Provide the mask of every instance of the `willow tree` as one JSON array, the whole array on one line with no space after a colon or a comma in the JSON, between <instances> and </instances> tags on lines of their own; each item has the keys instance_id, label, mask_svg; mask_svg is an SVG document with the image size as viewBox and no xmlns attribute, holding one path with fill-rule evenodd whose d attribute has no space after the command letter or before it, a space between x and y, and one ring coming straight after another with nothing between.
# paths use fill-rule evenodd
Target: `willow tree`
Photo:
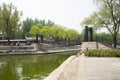
<instances>
[{"instance_id":1,"label":"willow tree","mask_svg":"<svg viewBox=\"0 0 120 80\"><path fill-rule=\"evenodd\" d=\"M60 39L64 37L63 32L64 34L65 27L64 27L60 25L53 25L50 29L50 33L51 31L50 35L55 39L55 42L59 42Z\"/></svg>"},{"instance_id":2,"label":"willow tree","mask_svg":"<svg viewBox=\"0 0 120 80\"><path fill-rule=\"evenodd\" d=\"M37 24L31 26L29 33L30 34L34 37L36 36L36 41L38 41L38 37L40 36L41 38L41 42L43 42L43 34L39 31L44 27L41 23L37 23Z\"/></svg>"},{"instance_id":3,"label":"willow tree","mask_svg":"<svg viewBox=\"0 0 120 80\"><path fill-rule=\"evenodd\" d=\"M8 41L8 43L11 38L13 34L12 33L16 34L15 33L18 29L19 31L20 23L20 18L22 14L21 12L17 10L17 8L13 5L12 4L12 3L8 5L4 3L1 7L0 5L0 28L3 34L6 35Z\"/></svg>"},{"instance_id":4,"label":"willow tree","mask_svg":"<svg viewBox=\"0 0 120 80\"><path fill-rule=\"evenodd\" d=\"M69 43L71 41L77 40L78 38L79 33L75 30L71 29L67 29L67 28L60 25L55 25L50 28L50 32L51 36L55 39L56 42L65 41L67 43Z\"/></svg>"},{"instance_id":5,"label":"willow tree","mask_svg":"<svg viewBox=\"0 0 120 80\"><path fill-rule=\"evenodd\" d=\"M112 40L114 44L114 48L116 48L117 42L117 36L119 32L120 22L120 0L95 0L96 3L98 7L98 10L95 12L89 17L85 18L82 23L82 24L89 25L93 25L96 29L101 28L107 28L107 29L110 33L112 37Z\"/></svg>"},{"instance_id":6,"label":"willow tree","mask_svg":"<svg viewBox=\"0 0 120 80\"><path fill-rule=\"evenodd\" d=\"M79 34L76 30L70 29L68 29L66 33L67 33L67 34L66 38L71 41L78 39Z\"/></svg>"},{"instance_id":7,"label":"willow tree","mask_svg":"<svg viewBox=\"0 0 120 80\"><path fill-rule=\"evenodd\" d=\"M43 35L45 37L49 37L51 32L50 33L50 28L48 26L44 26L43 28L39 30L39 33Z\"/></svg>"}]
</instances>

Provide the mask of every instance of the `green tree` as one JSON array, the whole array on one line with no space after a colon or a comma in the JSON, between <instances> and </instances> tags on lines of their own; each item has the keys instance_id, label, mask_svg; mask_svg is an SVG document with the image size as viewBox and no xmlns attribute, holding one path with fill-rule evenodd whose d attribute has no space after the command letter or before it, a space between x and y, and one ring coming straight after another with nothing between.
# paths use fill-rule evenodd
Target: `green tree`
<instances>
[{"instance_id":1,"label":"green tree","mask_svg":"<svg viewBox=\"0 0 120 80\"><path fill-rule=\"evenodd\" d=\"M50 20L49 19L46 23L46 26L52 27L54 24L55 23Z\"/></svg>"},{"instance_id":2,"label":"green tree","mask_svg":"<svg viewBox=\"0 0 120 80\"><path fill-rule=\"evenodd\" d=\"M119 32L120 22L120 0L95 0L96 3L98 7L98 10L95 12L89 17L84 19L82 23L83 24L89 25L93 25L96 29L104 27L107 28L110 33L112 37L112 40L114 44L115 49L116 48L117 42L117 36Z\"/></svg>"},{"instance_id":3,"label":"green tree","mask_svg":"<svg viewBox=\"0 0 120 80\"><path fill-rule=\"evenodd\" d=\"M108 43L112 42L111 41L111 35L108 33L103 32L101 33L94 33L94 36L93 36L95 40L97 36L97 41Z\"/></svg>"},{"instance_id":4,"label":"green tree","mask_svg":"<svg viewBox=\"0 0 120 80\"><path fill-rule=\"evenodd\" d=\"M40 20L36 18L35 20L31 18L28 18L22 22L23 36L24 38L24 36L28 36L31 28L33 25L36 25L42 28L44 26L48 26L49 27L53 26L54 22L53 22L50 20L49 19L46 23L46 20L42 19L44 20Z\"/></svg>"},{"instance_id":5,"label":"green tree","mask_svg":"<svg viewBox=\"0 0 120 80\"><path fill-rule=\"evenodd\" d=\"M43 37L44 37L42 33L40 31L44 26L40 23L36 23L38 24L33 25L30 30L29 32L34 38L36 35L36 40L40 35L41 38L41 42L43 42Z\"/></svg>"},{"instance_id":6,"label":"green tree","mask_svg":"<svg viewBox=\"0 0 120 80\"><path fill-rule=\"evenodd\" d=\"M69 41L67 42L73 41L77 39L78 39L78 35L79 35L77 31L72 29L68 29L60 25L55 25L50 28L50 32L51 36L55 39L56 42L61 42L59 41L64 40L66 42L67 39Z\"/></svg>"},{"instance_id":7,"label":"green tree","mask_svg":"<svg viewBox=\"0 0 120 80\"><path fill-rule=\"evenodd\" d=\"M20 18L22 14L21 12L17 10L17 9L14 5L13 6L11 2L9 5L8 5L4 3L1 7L0 5L0 28L3 34L6 35L8 41L9 43L9 41L12 37L12 33L10 32L14 32L15 35L16 32L17 31L20 29Z\"/></svg>"},{"instance_id":8,"label":"green tree","mask_svg":"<svg viewBox=\"0 0 120 80\"><path fill-rule=\"evenodd\" d=\"M28 18L22 22L22 24L23 36L24 37L29 35L29 31L30 31L32 25L34 25L34 20L30 19L32 18Z\"/></svg>"},{"instance_id":9,"label":"green tree","mask_svg":"<svg viewBox=\"0 0 120 80\"><path fill-rule=\"evenodd\" d=\"M50 35L50 28L47 26L45 26L41 29L40 29L39 33L43 35L45 37L49 37Z\"/></svg>"},{"instance_id":10,"label":"green tree","mask_svg":"<svg viewBox=\"0 0 120 80\"><path fill-rule=\"evenodd\" d=\"M70 30L67 30L67 38L72 41L72 40L76 40L77 39L79 35L77 31L72 29L68 29Z\"/></svg>"},{"instance_id":11,"label":"green tree","mask_svg":"<svg viewBox=\"0 0 120 80\"><path fill-rule=\"evenodd\" d=\"M35 37L37 33L38 35L39 33L39 27L35 25L34 24L31 28L29 33L33 36Z\"/></svg>"},{"instance_id":12,"label":"green tree","mask_svg":"<svg viewBox=\"0 0 120 80\"><path fill-rule=\"evenodd\" d=\"M64 27L60 25L54 25L50 28L50 32L52 33L50 33L53 38L54 38L56 42L59 42L60 39L65 37L64 34L65 27Z\"/></svg>"}]
</instances>

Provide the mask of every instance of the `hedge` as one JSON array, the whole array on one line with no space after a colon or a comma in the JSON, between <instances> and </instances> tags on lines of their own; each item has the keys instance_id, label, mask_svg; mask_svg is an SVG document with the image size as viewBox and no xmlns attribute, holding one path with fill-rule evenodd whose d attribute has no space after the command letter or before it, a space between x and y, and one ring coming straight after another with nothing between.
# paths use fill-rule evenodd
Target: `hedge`
<instances>
[{"instance_id":1,"label":"hedge","mask_svg":"<svg viewBox=\"0 0 120 80\"><path fill-rule=\"evenodd\" d=\"M105 49L92 49L94 50L83 51L85 55L85 56L94 57L120 57L120 50L110 49L109 50Z\"/></svg>"}]
</instances>

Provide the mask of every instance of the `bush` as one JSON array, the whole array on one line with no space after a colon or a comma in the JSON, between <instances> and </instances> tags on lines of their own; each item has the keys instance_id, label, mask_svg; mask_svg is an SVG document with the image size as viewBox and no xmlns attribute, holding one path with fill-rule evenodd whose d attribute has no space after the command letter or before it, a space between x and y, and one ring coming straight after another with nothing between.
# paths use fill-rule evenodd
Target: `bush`
<instances>
[{"instance_id":1,"label":"bush","mask_svg":"<svg viewBox=\"0 0 120 80\"><path fill-rule=\"evenodd\" d=\"M94 57L120 57L120 50L108 49L110 50L104 49L92 49L94 50L83 51L85 55L85 56Z\"/></svg>"}]
</instances>

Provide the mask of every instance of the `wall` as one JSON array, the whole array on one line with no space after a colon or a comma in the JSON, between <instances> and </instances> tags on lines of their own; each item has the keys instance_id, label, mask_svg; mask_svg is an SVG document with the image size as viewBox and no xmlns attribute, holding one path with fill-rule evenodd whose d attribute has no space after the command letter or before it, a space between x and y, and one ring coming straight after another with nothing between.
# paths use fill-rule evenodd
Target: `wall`
<instances>
[{"instance_id":1,"label":"wall","mask_svg":"<svg viewBox=\"0 0 120 80\"><path fill-rule=\"evenodd\" d=\"M110 45L102 44L104 43L94 42L82 42L82 50L84 50L89 49L87 50L92 49L111 49Z\"/></svg>"},{"instance_id":2,"label":"wall","mask_svg":"<svg viewBox=\"0 0 120 80\"><path fill-rule=\"evenodd\" d=\"M0 46L0 50L17 50L15 49L21 50L25 50L30 49L30 50L35 48L32 46Z\"/></svg>"}]
</instances>

